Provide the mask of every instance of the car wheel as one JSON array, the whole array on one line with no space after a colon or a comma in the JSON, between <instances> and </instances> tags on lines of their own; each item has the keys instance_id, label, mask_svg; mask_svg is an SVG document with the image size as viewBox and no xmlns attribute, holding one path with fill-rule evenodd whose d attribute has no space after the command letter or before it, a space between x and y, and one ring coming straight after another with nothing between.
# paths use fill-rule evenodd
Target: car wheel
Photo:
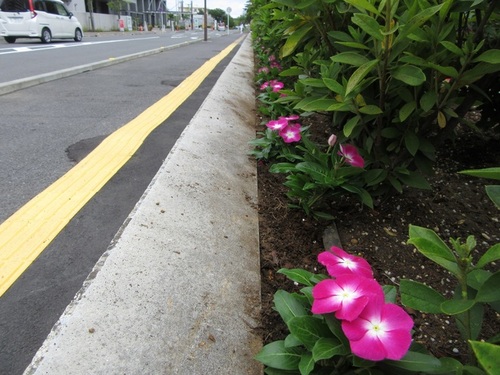
<instances>
[{"instance_id":1,"label":"car wheel","mask_svg":"<svg viewBox=\"0 0 500 375\"><path fill-rule=\"evenodd\" d=\"M80 29L76 29L75 32L74 40L75 42L79 42L82 41L83 37L82 32Z\"/></svg>"},{"instance_id":2,"label":"car wheel","mask_svg":"<svg viewBox=\"0 0 500 375\"><path fill-rule=\"evenodd\" d=\"M50 43L51 41L51 33L49 29L48 28L44 28L42 31L41 38L42 43Z\"/></svg>"},{"instance_id":3,"label":"car wheel","mask_svg":"<svg viewBox=\"0 0 500 375\"><path fill-rule=\"evenodd\" d=\"M14 43L16 40L16 38L14 37L4 37L5 41L8 43Z\"/></svg>"}]
</instances>

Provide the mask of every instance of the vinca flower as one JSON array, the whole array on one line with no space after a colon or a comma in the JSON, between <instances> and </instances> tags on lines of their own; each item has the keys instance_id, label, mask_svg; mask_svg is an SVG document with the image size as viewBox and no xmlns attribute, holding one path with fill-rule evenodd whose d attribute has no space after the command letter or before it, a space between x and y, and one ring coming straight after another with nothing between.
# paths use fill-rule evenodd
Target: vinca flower
<instances>
[{"instance_id":1,"label":"vinca flower","mask_svg":"<svg viewBox=\"0 0 500 375\"><path fill-rule=\"evenodd\" d=\"M272 80L270 81L265 82L260 86L261 91L263 91L267 89L267 87L271 87L273 92L277 92L281 90L284 86L285 85L281 82L276 80Z\"/></svg>"},{"instance_id":2,"label":"vinca flower","mask_svg":"<svg viewBox=\"0 0 500 375\"><path fill-rule=\"evenodd\" d=\"M355 274L369 278L373 278L373 273L370 265L364 258L349 254L340 248L334 246L328 251L323 252L318 255L318 261L327 268L329 275L333 277L337 277L343 274Z\"/></svg>"},{"instance_id":3,"label":"vinca flower","mask_svg":"<svg viewBox=\"0 0 500 375\"><path fill-rule=\"evenodd\" d=\"M399 360L407 353L411 344L411 330L413 326L413 322L410 316L400 307L390 303L380 306L373 304L369 304L362 312L357 319L350 321L344 320L342 323L342 329L349 341L352 352L359 357L373 361L379 361L384 359Z\"/></svg>"},{"instance_id":4,"label":"vinca flower","mask_svg":"<svg viewBox=\"0 0 500 375\"><path fill-rule=\"evenodd\" d=\"M364 160L359 154L355 146L346 144L348 145L340 145L340 150L338 154L343 157L348 164L354 167L364 168Z\"/></svg>"},{"instance_id":5,"label":"vinca flower","mask_svg":"<svg viewBox=\"0 0 500 375\"><path fill-rule=\"evenodd\" d=\"M284 118L280 118L277 120L272 120L267 123L266 126L271 129L276 131L280 131L286 127L287 127L288 123L288 121Z\"/></svg>"},{"instance_id":6,"label":"vinca flower","mask_svg":"<svg viewBox=\"0 0 500 375\"><path fill-rule=\"evenodd\" d=\"M258 73L267 73L265 74L269 73L269 68L267 67L262 67L258 69Z\"/></svg>"},{"instance_id":7,"label":"vinca flower","mask_svg":"<svg viewBox=\"0 0 500 375\"><path fill-rule=\"evenodd\" d=\"M301 126L297 123L291 123L286 126L286 127L279 131L279 134L283 139L285 143L291 143L300 141L301 137L300 130Z\"/></svg>"},{"instance_id":8,"label":"vinca flower","mask_svg":"<svg viewBox=\"0 0 500 375\"><path fill-rule=\"evenodd\" d=\"M311 311L315 314L322 314L335 312L335 318L350 321L356 320L368 304L375 305L384 305L384 294L382 288L374 279L358 276L354 274L345 274L333 279L329 279L323 280L314 286L312 293L314 299Z\"/></svg>"},{"instance_id":9,"label":"vinca flower","mask_svg":"<svg viewBox=\"0 0 500 375\"><path fill-rule=\"evenodd\" d=\"M331 147L333 147L335 144L337 140L337 136L334 134L333 134L329 137L328 141L328 145Z\"/></svg>"},{"instance_id":10,"label":"vinca flower","mask_svg":"<svg viewBox=\"0 0 500 375\"><path fill-rule=\"evenodd\" d=\"M280 116L279 119L284 119L288 121L294 121L299 119L300 118L299 115L293 114L294 115L284 116Z\"/></svg>"}]
</instances>

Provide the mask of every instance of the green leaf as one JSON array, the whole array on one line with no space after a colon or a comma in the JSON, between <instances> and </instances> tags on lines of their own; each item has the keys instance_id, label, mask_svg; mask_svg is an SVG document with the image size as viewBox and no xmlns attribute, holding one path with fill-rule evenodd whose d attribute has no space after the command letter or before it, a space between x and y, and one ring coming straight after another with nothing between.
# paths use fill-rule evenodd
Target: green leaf
<instances>
[{"instance_id":1,"label":"green leaf","mask_svg":"<svg viewBox=\"0 0 500 375\"><path fill-rule=\"evenodd\" d=\"M425 256L454 274L459 275L460 273L454 254L435 232L429 229L413 225L410 225L410 231L409 229L410 236L408 243L413 244L418 250L421 253Z\"/></svg>"},{"instance_id":2,"label":"green leaf","mask_svg":"<svg viewBox=\"0 0 500 375\"><path fill-rule=\"evenodd\" d=\"M355 13L352 18L352 22L358 26L364 31L371 36L377 40L382 41L384 37L381 32L382 28L380 24L372 17L368 15L360 13Z\"/></svg>"},{"instance_id":3,"label":"green leaf","mask_svg":"<svg viewBox=\"0 0 500 375\"><path fill-rule=\"evenodd\" d=\"M491 302L500 301L500 271L494 274L487 279L481 287L478 292L475 299L476 301L489 303Z\"/></svg>"},{"instance_id":4,"label":"green leaf","mask_svg":"<svg viewBox=\"0 0 500 375\"><path fill-rule=\"evenodd\" d=\"M314 274L310 272L303 269L289 269L283 268L279 270L278 269L278 273L284 274L286 276L291 280L303 285L311 286L315 285L310 281Z\"/></svg>"},{"instance_id":5,"label":"green leaf","mask_svg":"<svg viewBox=\"0 0 500 375\"><path fill-rule=\"evenodd\" d=\"M270 169L269 169L271 173L288 173L295 170L296 163L277 163L272 165L271 165Z\"/></svg>"},{"instance_id":6,"label":"green leaf","mask_svg":"<svg viewBox=\"0 0 500 375\"><path fill-rule=\"evenodd\" d=\"M479 260L476 266L476 268L482 268L489 263L499 260L500 260L500 243L494 245L486 251L486 252Z\"/></svg>"},{"instance_id":7,"label":"green leaf","mask_svg":"<svg viewBox=\"0 0 500 375\"><path fill-rule=\"evenodd\" d=\"M395 286L389 285L385 285L381 288L383 288L385 298L385 302L388 303L396 303L397 292L397 288Z\"/></svg>"},{"instance_id":8,"label":"green leaf","mask_svg":"<svg viewBox=\"0 0 500 375\"><path fill-rule=\"evenodd\" d=\"M416 372L423 373L435 371L441 368L441 362L436 358L432 356L427 354L409 351L401 360L397 361L387 360L385 362L391 365L391 366Z\"/></svg>"},{"instance_id":9,"label":"green leaf","mask_svg":"<svg viewBox=\"0 0 500 375\"><path fill-rule=\"evenodd\" d=\"M335 355L345 355L350 351L336 338L320 338L316 343L313 348L312 353L313 357L316 362L322 360L331 358Z\"/></svg>"},{"instance_id":10,"label":"green leaf","mask_svg":"<svg viewBox=\"0 0 500 375\"><path fill-rule=\"evenodd\" d=\"M333 99L322 98L314 97L310 97L304 99L295 105L295 109L301 109L305 111L317 112L322 111L328 111L332 105L338 103Z\"/></svg>"},{"instance_id":11,"label":"green leaf","mask_svg":"<svg viewBox=\"0 0 500 375\"><path fill-rule=\"evenodd\" d=\"M407 131L409 132L406 132L404 140L405 140L405 146L412 156L415 156L418 151L419 147L419 139L417 135L413 132L411 131Z\"/></svg>"},{"instance_id":12,"label":"green leaf","mask_svg":"<svg viewBox=\"0 0 500 375\"><path fill-rule=\"evenodd\" d=\"M346 86L346 91L345 96L349 95L349 93L353 91L366 75L378 64L379 60L377 59L368 62L359 67L350 77Z\"/></svg>"},{"instance_id":13,"label":"green leaf","mask_svg":"<svg viewBox=\"0 0 500 375\"><path fill-rule=\"evenodd\" d=\"M463 57L464 55L463 51L455 44L451 42L447 41L441 41L440 43L449 51L458 56Z\"/></svg>"},{"instance_id":14,"label":"green leaf","mask_svg":"<svg viewBox=\"0 0 500 375\"><path fill-rule=\"evenodd\" d=\"M313 359L312 354L308 353L304 353L301 358L299 365L300 374L303 375L309 375L312 371L314 368L315 362Z\"/></svg>"},{"instance_id":15,"label":"green leaf","mask_svg":"<svg viewBox=\"0 0 500 375\"><path fill-rule=\"evenodd\" d=\"M404 39L416 29L420 28L427 20L440 10L443 5L444 4L440 4L435 6L426 8L419 13L412 17L399 34L395 41L394 40L394 45L404 41Z\"/></svg>"},{"instance_id":16,"label":"green leaf","mask_svg":"<svg viewBox=\"0 0 500 375\"><path fill-rule=\"evenodd\" d=\"M319 88L321 88L325 87L325 85L322 79L314 78L304 78L306 79L301 79L300 82L301 83L307 86Z\"/></svg>"},{"instance_id":17,"label":"green leaf","mask_svg":"<svg viewBox=\"0 0 500 375\"><path fill-rule=\"evenodd\" d=\"M458 76L458 72L455 68L450 66L446 67L441 66L437 64L430 62L428 64L429 68L430 67L441 73L447 77L454 78L455 80Z\"/></svg>"},{"instance_id":18,"label":"green leaf","mask_svg":"<svg viewBox=\"0 0 500 375\"><path fill-rule=\"evenodd\" d=\"M486 185L485 188L486 192L490 199L497 207L498 208L500 208L500 185Z\"/></svg>"},{"instance_id":19,"label":"green leaf","mask_svg":"<svg viewBox=\"0 0 500 375\"><path fill-rule=\"evenodd\" d=\"M322 319L314 316L306 315L304 316L298 316L291 318L288 324L289 329L292 334L300 340L309 351L311 351L316 343L321 337L325 337L332 336L330 331L327 326Z\"/></svg>"},{"instance_id":20,"label":"green leaf","mask_svg":"<svg viewBox=\"0 0 500 375\"><path fill-rule=\"evenodd\" d=\"M491 49L484 52L479 56L472 61L475 62L483 62L493 64L500 64L500 50L496 49Z\"/></svg>"},{"instance_id":21,"label":"green leaf","mask_svg":"<svg viewBox=\"0 0 500 375\"><path fill-rule=\"evenodd\" d=\"M359 112L365 114L370 115L374 115L381 114L384 112L376 105L367 105L359 108Z\"/></svg>"},{"instance_id":22,"label":"green leaf","mask_svg":"<svg viewBox=\"0 0 500 375\"><path fill-rule=\"evenodd\" d=\"M355 116L347 121L343 128L343 132L346 137L349 137L352 133L354 129L357 125L358 124L360 119L359 116Z\"/></svg>"},{"instance_id":23,"label":"green leaf","mask_svg":"<svg viewBox=\"0 0 500 375\"><path fill-rule=\"evenodd\" d=\"M285 43L282 47L281 52L281 57L285 57L291 55L298 46L302 40L303 40L313 27L312 23L308 23L296 30L287 38Z\"/></svg>"},{"instance_id":24,"label":"green leaf","mask_svg":"<svg viewBox=\"0 0 500 375\"><path fill-rule=\"evenodd\" d=\"M422 175L418 172L413 171L406 175L398 175L399 179L406 185L415 188L430 190L431 188L430 184L428 182L423 175Z\"/></svg>"},{"instance_id":25,"label":"green leaf","mask_svg":"<svg viewBox=\"0 0 500 375\"><path fill-rule=\"evenodd\" d=\"M491 272L481 269L480 269L476 267L476 269L474 269L467 274L467 285L473 289L477 291L478 291L485 282L492 274Z\"/></svg>"},{"instance_id":26,"label":"green leaf","mask_svg":"<svg viewBox=\"0 0 500 375\"><path fill-rule=\"evenodd\" d=\"M500 346L484 342L473 341L469 341L469 345L470 344L479 363L483 368L487 374L491 375L495 375L500 367Z\"/></svg>"},{"instance_id":27,"label":"green leaf","mask_svg":"<svg viewBox=\"0 0 500 375\"><path fill-rule=\"evenodd\" d=\"M290 67L292 68L286 69L284 70L279 73L279 76L283 77L292 76L298 76L302 74L304 72L302 68L294 67Z\"/></svg>"},{"instance_id":28,"label":"green leaf","mask_svg":"<svg viewBox=\"0 0 500 375\"><path fill-rule=\"evenodd\" d=\"M488 168L469 170L464 170L459 172L459 173L468 175L476 177L491 179L500 180L500 168L498 167L491 167L493 168Z\"/></svg>"},{"instance_id":29,"label":"green leaf","mask_svg":"<svg viewBox=\"0 0 500 375\"><path fill-rule=\"evenodd\" d=\"M399 118L401 122L404 122L413 112L416 108L416 102L414 101L402 105L404 106L400 108L399 114Z\"/></svg>"},{"instance_id":30,"label":"green leaf","mask_svg":"<svg viewBox=\"0 0 500 375\"><path fill-rule=\"evenodd\" d=\"M296 298L296 295L287 292L283 290L278 290L274 296L274 302L275 308L278 312L285 323L288 324L290 320L296 317L300 316L304 316L308 314L307 310L298 298Z\"/></svg>"},{"instance_id":31,"label":"green leaf","mask_svg":"<svg viewBox=\"0 0 500 375\"><path fill-rule=\"evenodd\" d=\"M443 296L432 288L421 283L409 280L402 279L400 282L400 291L402 304L406 306L422 312L439 314L437 313L442 313L441 304L446 300Z\"/></svg>"},{"instance_id":32,"label":"green leaf","mask_svg":"<svg viewBox=\"0 0 500 375\"><path fill-rule=\"evenodd\" d=\"M328 315L324 315L325 321L330 331L334 336L336 338L340 341L343 347L348 348L350 347L349 342L346 337L343 331L341 326L341 322L332 315L334 314L326 314Z\"/></svg>"},{"instance_id":33,"label":"green leaf","mask_svg":"<svg viewBox=\"0 0 500 375\"><path fill-rule=\"evenodd\" d=\"M323 81L326 87L333 92L337 93L335 94L344 95L345 90L343 86L335 80L330 78L323 78Z\"/></svg>"},{"instance_id":34,"label":"green leaf","mask_svg":"<svg viewBox=\"0 0 500 375\"><path fill-rule=\"evenodd\" d=\"M377 15L380 15L380 13L372 4L365 0L345 0L345 2L350 4L362 11L368 11L369 13L373 13Z\"/></svg>"},{"instance_id":35,"label":"green leaf","mask_svg":"<svg viewBox=\"0 0 500 375\"><path fill-rule=\"evenodd\" d=\"M411 65L406 65L404 66L400 66L392 71L392 76L396 79L401 81L411 86L418 86L426 81L426 77L423 71L418 67Z\"/></svg>"},{"instance_id":36,"label":"green leaf","mask_svg":"<svg viewBox=\"0 0 500 375\"><path fill-rule=\"evenodd\" d=\"M302 342L293 335L289 333L285 339L284 344L286 348L296 347L304 345L302 343Z\"/></svg>"},{"instance_id":37,"label":"green leaf","mask_svg":"<svg viewBox=\"0 0 500 375\"><path fill-rule=\"evenodd\" d=\"M271 343L263 347L261 351L255 356L255 359L267 366L278 369L285 370L297 370L301 359L301 350L297 348L285 348L284 341L280 340Z\"/></svg>"},{"instance_id":38,"label":"green leaf","mask_svg":"<svg viewBox=\"0 0 500 375\"><path fill-rule=\"evenodd\" d=\"M325 184L330 178L330 170L326 168L319 164L311 162L301 162L296 165L297 170L307 174L316 182Z\"/></svg>"},{"instance_id":39,"label":"green leaf","mask_svg":"<svg viewBox=\"0 0 500 375\"><path fill-rule=\"evenodd\" d=\"M369 59L368 59L364 56L354 52L342 52L344 53L339 53L331 57L330 59L334 62L356 66L360 66L370 61Z\"/></svg>"},{"instance_id":40,"label":"green leaf","mask_svg":"<svg viewBox=\"0 0 500 375\"><path fill-rule=\"evenodd\" d=\"M444 302L441 305L442 312L448 315L456 315L464 312L469 310L475 305L475 301L473 300L448 300Z\"/></svg>"},{"instance_id":41,"label":"green leaf","mask_svg":"<svg viewBox=\"0 0 500 375\"><path fill-rule=\"evenodd\" d=\"M431 110L437 102L437 97L436 93L432 91L428 91L421 97L420 101L420 105L424 112L427 112Z\"/></svg>"}]
</instances>

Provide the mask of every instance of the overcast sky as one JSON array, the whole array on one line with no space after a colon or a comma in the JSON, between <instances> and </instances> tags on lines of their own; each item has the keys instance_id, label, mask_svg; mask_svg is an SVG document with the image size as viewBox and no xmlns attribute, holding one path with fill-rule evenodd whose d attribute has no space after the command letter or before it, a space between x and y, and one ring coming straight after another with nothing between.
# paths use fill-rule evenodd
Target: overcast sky
<instances>
[{"instance_id":1,"label":"overcast sky","mask_svg":"<svg viewBox=\"0 0 500 375\"><path fill-rule=\"evenodd\" d=\"M230 16L234 18L241 16L246 5L249 0L206 0L206 5L208 9L214 9L219 8L226 11L229 6L231 10ZM169 9L176 10L177 7L180 11L181 5L181 0L167 0L167 8ZM204 0L192 0L193 7L204 7ZM184 8L191 7L191 0L183 0L183 4Z\"/></svg>"}]
</instances>

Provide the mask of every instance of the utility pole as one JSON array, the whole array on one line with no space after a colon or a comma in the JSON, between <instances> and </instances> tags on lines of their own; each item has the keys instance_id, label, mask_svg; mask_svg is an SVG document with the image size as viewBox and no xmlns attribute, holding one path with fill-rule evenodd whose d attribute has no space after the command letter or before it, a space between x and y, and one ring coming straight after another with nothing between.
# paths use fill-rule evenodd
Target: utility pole
<instances>
[{"instance_id":1,"label":"utility pole","mask_svg":"<svg viewBox=\"0 0 500 375\"><path fill-rule=\"evenodd\" d=\"M208 28L207 21L207 0L204 0L204 41L207 41L208 38L207 37Z\"/></svg>"},{"instance_id":2,"label":"utility pole","mask_svg":"<svg viewBox=\"0 0 500 375\"><path fill-rule=\"evenodd\" d=\"M194 23L193 8L193 1L191 1L191 15L190 19L191 25L191 30L194 30Z\"/></svg>"}]
</instances>

